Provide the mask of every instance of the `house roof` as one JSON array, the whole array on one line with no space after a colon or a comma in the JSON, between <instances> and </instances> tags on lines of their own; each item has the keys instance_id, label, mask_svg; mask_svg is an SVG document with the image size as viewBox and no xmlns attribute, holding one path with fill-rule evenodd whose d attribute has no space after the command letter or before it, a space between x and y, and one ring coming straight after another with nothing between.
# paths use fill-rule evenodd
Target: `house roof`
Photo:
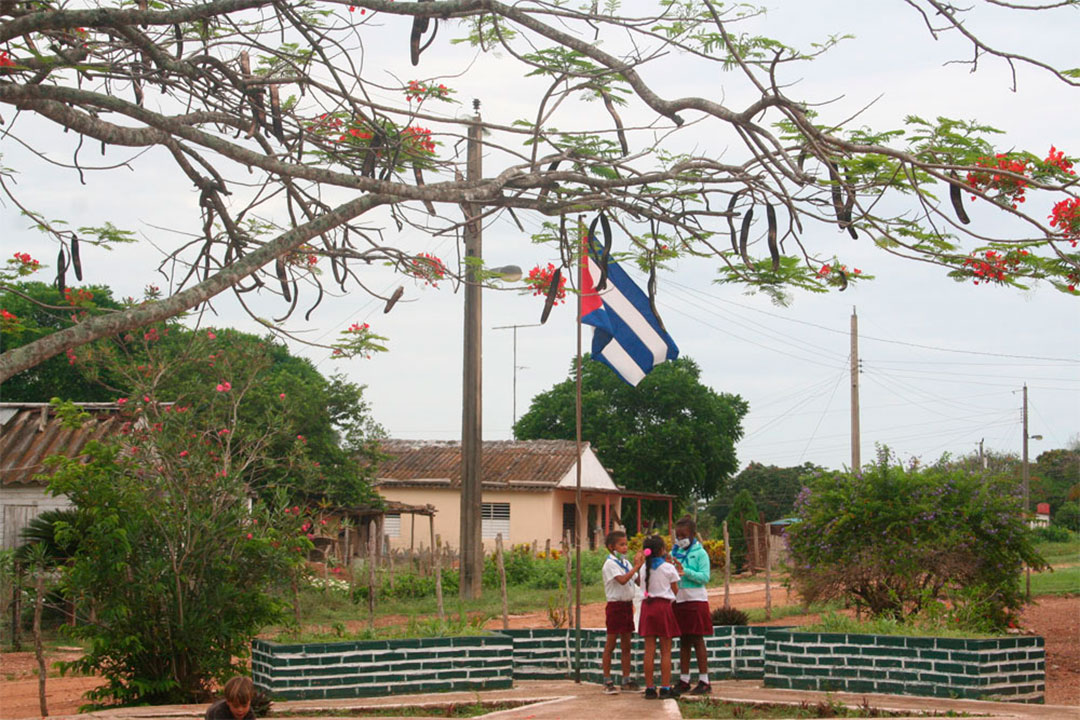
<instances>
[{"instance_id":1,"label":"house roof","mask_svg":"<svg viewBox=\"0 0 1080 720\"><path fill-rule=\"evenodd\" d=\"M78 429L64 428L49 403L0 403L0 484L7 486L45 484L33 477L44 471L42 460L49 455L63 455L70 458L79 457L88 442L117 434L124 422L119 413L120 407L114 403L75 403L93 417Z\"/></svg>"},{"instance_id":2,"label":"house roof","mask_svg":"<svg viewBox=\"0 0 1080 720\"><path fill-rule=\"evenodd\" d=\"M574 473L577 457L576 442L563 440L533 440L529 441L484 441L481 473L484 489L506 489L544 491L567 486L568 475ZM459 488L461 484L461 447L458 441L391 440L381 440L381 451L390 457L379 464L376 486L440 487ZM616 491L617 487L602 467L587 442L582 444L583 487Z\"/></svg>"}]
</instances>

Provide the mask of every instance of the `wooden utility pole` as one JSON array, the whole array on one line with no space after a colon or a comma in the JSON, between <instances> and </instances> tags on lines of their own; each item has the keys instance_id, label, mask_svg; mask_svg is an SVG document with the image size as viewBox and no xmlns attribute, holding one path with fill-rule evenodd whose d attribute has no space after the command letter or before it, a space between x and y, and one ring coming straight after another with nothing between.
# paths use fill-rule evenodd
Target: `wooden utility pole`
<instances>
[{"instance_id":1,"label":"wooden utility pole","mask_svg":"<svg viewBox=\"0 0 1080 720\"><path fill-rule=\"evenodd\" d=\"M581 546L585 522L582 505L582 489L581 485L582 475L581 459L582 451L582 324L581 320L582 296L580 291L583 286L583 270L584 256L578 257L577 278L578 291L576 314L576 401L575 405L576 421L576 470L575 493L575 647L575 683L581 683L581 649L582 645L581 630ZM575 237L581 237L583 222L579 219ZM574 258L575 254L572 247L570 257ZM565 243L565 236L560 240Z\"/></svg>"},{"instance_id":2,"label":"wooden utility pole","mask_svg":"<svg viewBox=\"0 0 1080 720\"><path fill-rule=\"evenodd\" d=\"M1022 396L1023 400L1022 407L1022 430L1023 434L1022 451L1022 482L1023 504L1023 523L1029 526L1030 494L1029 451L1028 445L1029 439L1028 414L1028 390L1025 382L1023 386ZM1025 597L1029 602L1031 597L1030 584L1030 566L1025 563Z\"/></svg>"},{"instance_id":3,"label":"wooden utility pole","mask_svg":"<svg viewBox=\"0 0 1080 720\"><path fill-rule=\"evenodd\" d=\"M850 344L851 407L851 473L858 473L861 468L859 390L858 324L856 311L854 305L851 317Z\"/></svg>"},{"instance_id":4,"label":"wooden utility pole","mask_svg":"<svg viewBox=\"0 0 1080 720\"><path fill-rule=\"evenodd\" d=\"M482 261L481 208L478 204L467 203L463 206L466 216L464 231L465 249L464 331L463 346L463 401L461 462L460 551L460 598L467 600L480 598L482 591L483 550L481 532L482 495L482 380L481 281L478 275ZM467 162L466 180L477 183L481 178L481 127L478 100L474 100L474 118L468 129Z\"/></svg>"}]
</instances>

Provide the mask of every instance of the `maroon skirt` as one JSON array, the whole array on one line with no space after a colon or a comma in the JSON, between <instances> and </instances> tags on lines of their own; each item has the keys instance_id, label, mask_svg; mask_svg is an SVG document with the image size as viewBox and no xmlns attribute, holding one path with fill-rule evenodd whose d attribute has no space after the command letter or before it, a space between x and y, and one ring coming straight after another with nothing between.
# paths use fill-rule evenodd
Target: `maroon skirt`
<instances>
[{"instance_id":1,"label":"maroon skirt","mask_svg":"<svg viewBox=\"0 0 1080 720\"><path fill-rule=\"evenodd\" d=\"M608 601L605 608L606 631L610 634L626 634L634 632L633 601Z\"/></svg>"},{"instance_id":2,"label":"maroon skirt","mask_svg":"<svg viewBox=\"0 0 1080 720\"><path fill-rule=\"evenodd\" d=\"M676 637L680 635L680 629L672 609L672 601L665 598L655 598L649 597L642 602L639 620L639 634L644 637L654 636L665 637Z\"/></svg>"},{"instance_id":3,"label":"maroon skirt","mask_svg":"<svg viewBox=\"0 0 1080 720\"><path fill-rule=\"evenodd\" d=\"M675 602L673 611L682 636L694 635L699 636L709 636L713 635L709 603L705 601L690 601L688 602Z\"/></svg>"}]
</instances>

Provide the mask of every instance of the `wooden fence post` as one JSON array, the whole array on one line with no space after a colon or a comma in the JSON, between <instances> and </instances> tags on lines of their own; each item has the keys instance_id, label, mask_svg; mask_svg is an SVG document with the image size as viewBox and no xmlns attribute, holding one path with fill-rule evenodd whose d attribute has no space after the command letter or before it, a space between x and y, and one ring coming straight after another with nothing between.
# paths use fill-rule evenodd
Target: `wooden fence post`
<instances>
[{"instance_id":1,"label":"wooden fence post","mask_svg":"<svg viewBox=\"0 0 1080 720\"><path fill-rule=\"evenodd\" d=\"M562 544L565 561L566 599L566 610L567 614L568 628L574 627L574 617L571 611L573 606L573 587L571 579L571 556L570 547L571 539L570 530L565 530Z\"/></svg>"},{"instance_id":2,"label":"wooden fence post","mask_svg":"<svg viewBox=\"0 0 1080 720\"><path fill-rule=\"evenodd\" d=\"M369 619L370 628L374 629L375 625L376 581L377 545L377 524L373 518L369 523L367 536L368 540L368 583L369 595L368 599Z\"/></svg>"},{"instance_id":3,"label":"wooden fence post","mask_svg":"<svg viewBox=\"0 0 1080 720\"><path fill-rule=\"evenodd\" d=\"M551 558L551 541L550 537L546 539L545 546L545 553L544 558Z\"/></svg>"},{"instance_id":4,"label":"wooden fence post","mask_svg":"<svg viewBox=\"0 0 1080 720\"><path fill-rule=\"evenodd\" d=\"M394 588L394 552L389 549L389 535L383 535L385 544L388 549L386 555L389 574L389 586L392 591Z\"/></svg>"},{"instance_id":5,"label":"wooden fence post","mask_svg":"<svg viewBox=\"0 0 1080 720\"><path fill-rule=\"evenodd\" d=\"M497 566L500 578L502 607L502 623L503 629L509 629L508 618L507 583L504 561L502 535L499 532L496 536L496 552Z\"/></svg>"},{"instance_id":6,"label":"wooden fence post","mask_svg":"<svg viewBox=\"0 0 1080 720\"><path fill-rule=\"evenodd\" d=\"M724 608L730 608L730 586L731 564L730 539L727 521L725 520L722 524L725 560L724 577Z\"/></svg>"},{"instance_id":7,"label":"wooden fence post","mask_svg":"<svg viewBox=\"0 0 1080 720\"><path fill-rule=\"evenodd\" d=\"M43 601L45 589L44 569L38 565L35 569L35 597L33 621L33 630L35 649L35 655L39 671L38 675L39 705L40 713L42 717L48 716L48 712L46 700L46 687L47 667L42 644L41 623Z\"/></svg>"},{"instance_id":8,"label":"wooden fence post","mask_svg":"<svg viewBox=\"0 0 1080 720\"><path fill-rule=\"evenodd\" d=\"M767 526L764 531L765 549L765 590L766 594L765 599L765 620L771 620L772 601L771 596L771 554L770 550L771 542L771 534Z\"/></svg>"},{"instance_id":9,"label":"wooden fence post","mask_svg":"<svg viewBox=\"0 0 1080 720\"><path fill-rule=\"evenodd\" d=\"M438 610L440 621L445 621L445 613L443 599L443 593L441 577L441 564L439 556L442 548L441 539L440 535L434 535L432 556L434 564L435 580L435 586Z\"/></svg>"}]
</instances>

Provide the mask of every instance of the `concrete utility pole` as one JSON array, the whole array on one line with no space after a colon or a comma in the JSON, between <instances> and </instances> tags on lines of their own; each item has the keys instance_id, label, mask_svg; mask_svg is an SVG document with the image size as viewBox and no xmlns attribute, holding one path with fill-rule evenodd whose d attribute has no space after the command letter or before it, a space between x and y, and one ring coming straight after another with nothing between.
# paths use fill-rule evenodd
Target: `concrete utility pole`
<instances>
[{"instance_id":1,"label":"concrete utility pole","mask_svg":"<svg viewBox=\"0 0 1080 720\"><path fill-rule=\"evenodd\" d=\"M851 315L850 344L851 420L851 472L858 473L861 467L859 389L858 323L855 306Z\"/></svg>"},{"instance_id":2,"label":"concrete utility pole","mask_svg":"<svg viewBox=\"0 0 1080 720\"><path fill-rule=\"evenodd\" d=\"M481 533L482 495L482 327L481 283L482 237L481 205L467 202L463 207L466 215L464 231L466 268L464 301L463 378L463 400L461 460L460 551L460 597L465 600L480 598L482 591L483 550ZM481 130L479 100L474 100L474 118L468 129L467 162L466 179L471 182L479 181L482 175Z\"/></svg>"}]
</instances>

